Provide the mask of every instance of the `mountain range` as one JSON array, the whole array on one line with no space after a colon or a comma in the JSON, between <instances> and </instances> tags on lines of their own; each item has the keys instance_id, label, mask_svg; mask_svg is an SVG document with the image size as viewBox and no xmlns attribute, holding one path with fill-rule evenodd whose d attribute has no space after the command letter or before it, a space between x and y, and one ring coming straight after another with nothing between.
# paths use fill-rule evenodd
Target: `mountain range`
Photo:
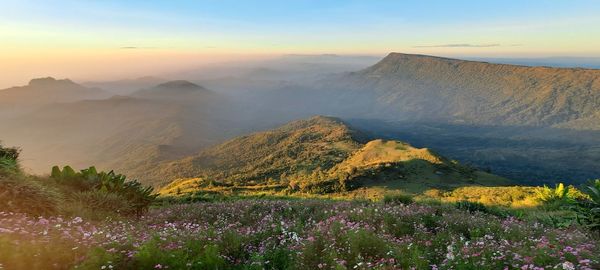
<instances>
[{"instance_id":1,"label":"mountain range","mask_svg":"<svg viewBox=\"0 0 600 270\"><path fill-rule=\"evenodd\" d=\"M300 112L306 108L303 104L313 104L307 108L313 113L318 112L349 118L368 118L401 121L421 121L480 125L554 127L587 130L600 130L600 70L575 68L531 67L460 60L429 56L391 53L375 65L359 71L342 74L316 81L300 95L295 88L288 93L281 93L273 96L277 101L288 95L295 95L294 104L288 104ZM296 102L300 97L303 102Z\"/></svg>"},{"instance_id":2,"label":"mountain range","mask_svg":"<svg viewBox=\"0 0 600 270\"><path fill-rule=\"evenodd\" d=\"M192 153L200 148L214 144L236 130L241 125L228 121L234 117L227 117L226 102L221 100L218 94L189 82L173 81L137 91L129 96L113 96L109 98L92 100L87 98L89 89L70 82L74 91L82 91L77 95L67 94L73 97L82 97L81 101L64 100L60 103L41 104L30 111L15 116L2 119L1 132L3 141L8 144L17 145L23 149L23 163L26 169L39 173L46 173L49 167L58 164L71 164L77 167L84 167L95 163L101 168L111 168L132 173L164 159L169 159ZM49 79L46 83L47 94L59 96L66 90L56 91L64 82Z\"/></svg>"},{"instance_id":3,"label":"mountain range","mask_svg":"<svg viewBox=\"0 0 600 270\"><path fill-rule=\"evenodd\" d=\"M374 138L405 141L419 147L431 147L444 155L513 179L522 183L553 181L578 182L600 175L600 145L600 69L533 67L460 60L421 55L391 53L374 65L357 71L296 77L292 80L289 75L297 67L308 68L303 57L289 56L287 60L264 66L275 70L284 63L294 63L294 68L287 68L283 77L269 71L269 76L253 76L246 72L229 74L222 70L210 77L194 77L184 80L169 81L153 77L111 82L86 83L86 85L107 87L110 91L82 86L69 80L46 78L32 80L29 85L0 90L0 133L5 144L21 146L24 150L23 165L35 173L45 173L52 164L71 164L79 167L93 165L106 169L113 168L136 177L152 176L151 183L164 181L153 177L154 167L176 161L195 155L237 136L273 128L290 121L320 114L338 117ZM318 60L334 59L336 68L342 69L344 62L333 56L321 56ZM357 66L372 59L347 62ZM252 67L253 72L262 67Z\"/></svg>"}]
</instances>

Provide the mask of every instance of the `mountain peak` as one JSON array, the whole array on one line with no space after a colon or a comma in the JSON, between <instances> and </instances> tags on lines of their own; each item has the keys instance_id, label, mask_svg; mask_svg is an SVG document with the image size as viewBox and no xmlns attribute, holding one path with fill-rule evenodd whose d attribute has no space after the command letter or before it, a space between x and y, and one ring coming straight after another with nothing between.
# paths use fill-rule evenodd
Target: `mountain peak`
<instances>
[{"instance_id":1,"label":"mountain peak","mask_svg":"<svg viewBox=\"0 0 600 270\"><path fill-rule=\"evenodd\" d=\"M342 120L339 118L331 116L321 115L316 115L307 119L301 120L299 121L305 121L311 123L316 123L314 124L321 123L327 123L344 124Z\"/></svg>"},{"instance_id":2,"label":"mountain peak","mask_svg":"<svg viewBox=\"0 0 600 270\"><path fill-rule=\"evenodd\" d=\"M201 86L185 80L175 80L159 84L153 87L139 90L133 93L132 96L166 100L178 100L186 102L195 102L198 98L202 99L206 99L212 96L213 92Z\"/></svg>"},{"instance_id":3,"label":"mountain peak","mask_svg":"<svg viewBox=\"0 0 600 270\"><path fill-rule=\"evenodd\" d=\"M30 80L29 85L30 86L40 86L59 85L76 85L75 83L68 79L64 79L58 80L52 77L46 77L44 78L37 78Z\"/></svg>"},{"instance_id":4,"label":"mountain peak","mask_svg":"<svg viewBox=\"0 0 600 270\"><path fill-rule=\"evenodd\" d=\"M457 59L435 56L430 55L414 54L407 54L405 53L391 52L378 63L375 65L394 65L404 63L427 63L438 62L453 63L451 64L462 62L473 62L471 61L461 60Z\"/></svg>"},{"instance_id":5,"label":"mountain peak","mask_svg":"<svg viewBox=\"0 0 600 270\"><path fill-rule=\"evenodd\" d=\"M155 87L160 88L183 89L204 89L204 87L198 85L193 83L186 80L172 80L174 81L169 81L158 85Z\"/></svg>"},{"instance_id":6,"label":"mountain peak","mask_svg":"<svg viewBox=\"0 0 600 270\"><path fill-rule=\"evenodd\" d=\"M291 131L308 130L311 132L319 132L336 134L338 136L349 138L356 141L363 142L367 140L367 136L360 131L356 130L351 127L346 123L340 119L335 117L321 115L317 115L307 119L303 119L290 122L278 129L284 131Z\"/></svg>"}]
</instances>

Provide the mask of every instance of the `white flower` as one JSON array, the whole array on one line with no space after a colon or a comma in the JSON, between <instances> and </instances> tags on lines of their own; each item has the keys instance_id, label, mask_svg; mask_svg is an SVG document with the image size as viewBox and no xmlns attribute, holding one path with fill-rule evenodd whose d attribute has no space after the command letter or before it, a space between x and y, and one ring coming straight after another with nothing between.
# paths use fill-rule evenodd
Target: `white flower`
<instances>
[{"instance_id":1,"label":"white flower","mask_svg":"<svg viewBox=\"0 0 600 270\"><path fill-rule=\"evenodd\" d=\"M568 261L562 263L562 268L565 270L575 270L575 268L574 264Z\"/></svg>"},{"instance_id":2,"label":"white flower","mask_svg":"<svg viewBox=\"0 0 600 270\"><path fill-rule=\"evenodd\" d=\"M446 255L446 258L449 260L453 260L455 257L453 253L453 249L452 245L448 245L447 247L447 251L448 251Z\"/></svg>"}]
</instances>

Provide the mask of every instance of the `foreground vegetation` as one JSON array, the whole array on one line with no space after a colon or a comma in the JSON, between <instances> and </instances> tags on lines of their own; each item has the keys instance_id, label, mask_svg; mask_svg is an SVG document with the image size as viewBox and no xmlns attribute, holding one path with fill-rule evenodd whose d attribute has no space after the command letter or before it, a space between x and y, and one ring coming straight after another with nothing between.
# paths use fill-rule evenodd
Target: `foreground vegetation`
<instances>
[{"instance_id":1,"label":"foreground vegetation","mask_svg":"<svg viewBox=\"0 0 600 270\"><path fill-rule=\"evenodd\" d=\"M151 211L140 219L89 221L79 218L35 217L11 213L1 213L0 249L12 251L0 253L0 261L6 269L74 268L85 269L376 269L596 269L600 266L597 255L600 251L600 242L590 237L586 230L575 227L559 229L543 223L520 220L514 217L499 217L475 210L458 209L449 205L431 206L390 201L383 203L311 200L237 200L239 201L198 203L160 207Z\"/></svg>"},{"instance_id":2,"label":"foreground vegetation","mask_svg":"<svg viewBox=\"0 0 600 270\"><path fill-rule=\"evenodd\" d=\"M0 211L9 212L19 212L34 215L53 215L82 216L87 218L102 219L108 216L120 215L127 216L138 216L146 212L156 197L151 187L145 187L136 180L128 180L125 176L112 172L99 172L93 167L77 172L67 165L62 169L54 167L50 176L33 176L24 174L21 170L18 162L19 150L14 148L8 148L0 146Z\"/></svg>"},{"instance_id":3,"label":"foreground vegetation","mask_svg":"<svg viewBox=\"0 0 600 270\"><path fill-rule=\"evenodd\" d=\"M195 193L169 192L159 199L153 190L114 172L99 172L93 167L77 172L70 167L54 167L49 177L26 176L19 168L18 149L0 147L0 269L578 269L598 269L600 248L600 181L595 181L582 192L572 187L466 187L450 190L429 190L418 196L373 187L318 194L313 189L299 190L273 185L234 187L208 183L205 187L192 182Z\"/></svg>"}]
</instances>

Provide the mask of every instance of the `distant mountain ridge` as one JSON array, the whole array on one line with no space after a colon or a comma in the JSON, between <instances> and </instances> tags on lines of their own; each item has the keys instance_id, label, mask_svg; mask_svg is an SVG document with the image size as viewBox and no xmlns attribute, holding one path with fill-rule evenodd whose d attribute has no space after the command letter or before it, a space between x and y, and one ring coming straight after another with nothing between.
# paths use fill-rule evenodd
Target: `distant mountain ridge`
<instances>
[{"instance_id":1,"label":"distant mountain ridge","mask_svg":"<svg viewBox=\"0 0 600 270\"><path fill-rule=\"evenodd\" d=\"M2 120L0 127L0 136L3 141L23 148L23 166L37 173L46 173L51 166L69 164L75 167L84 167L95 165L100 168L113 169L126 172L131 176L136 176L135 171L143 171L161 161L185 156L222 140L237 130L237 125L232 124L226 110L226 100L209 90L197 85L184 81L173 81L160 84L154 87L139 91L136 95L120 96L94 100L78 100L37 106L34 110ZM34 82L24 90L41 85L67 85L58 91L86 91L86 89L68 80L41 79Z\"/></svg>"},{"instance_id":2,"label":"distant mountain ridge","mask_svg":"<svg viewBox=\"0 0 600 270\"><path fill-rule=\"evenodd\" d=\"M312 90L303 90L304 94L291 93L296 98L306 96L306 104L315 104L308 108L312 113L319 112L347 118L370 118L409 121L432 121L492 125L545 126L600 130L600 71L596 69L532 67L469 61L422 55L391 53L375 65L360 71L335 76L315 82ZM296 107L300 112L303 107Z\"/></svg>"},{"instance_id":3,"label":"distant mountain ridge","mask_svg":"<svg viewBox=\"0 0 600 270\"><path fill-rule=\"evenodd\" d=\"M113 81L94 81L81 83L84 85L89 87L100 88L110 92L114 94L123 95L128 95L140 89L149 88L168 81L167 79L151 76L146 76L133 79L125 79Z\"/></svg>"},{"instance_id":4,"label":"distant mountain ridge","mask_svg":"<svg viewBox=\"0 0 600 270\"><path fill-rule=\"evenodd\" d=\"M203 103L207 101L206 99L216 98L217 94L201 86L185 80L176 80L162 83L153 87L139 90L131 94L131 96L141 98L159 99L166 100L170 99L182 101Z\"/></svg>"}]
</instances>

